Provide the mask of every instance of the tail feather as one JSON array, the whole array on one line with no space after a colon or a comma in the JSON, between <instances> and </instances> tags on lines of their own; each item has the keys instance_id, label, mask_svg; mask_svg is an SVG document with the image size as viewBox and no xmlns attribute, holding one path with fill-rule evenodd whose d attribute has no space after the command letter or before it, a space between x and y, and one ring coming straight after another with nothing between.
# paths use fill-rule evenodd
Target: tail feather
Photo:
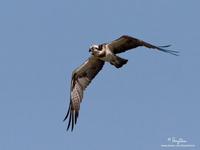
<instances>
[{"instance_id":1,"label":"tail feather","mask_svg":"<svg viewBox=\"0 0 200 150\"><path fill-rule=\"evenodd\" d=\"M120 68L129 61L126 59L124 59L118 56L114 55L112 55L110 61L110 63L116 67L116 68Z\"/></svg>"}]
</instances>

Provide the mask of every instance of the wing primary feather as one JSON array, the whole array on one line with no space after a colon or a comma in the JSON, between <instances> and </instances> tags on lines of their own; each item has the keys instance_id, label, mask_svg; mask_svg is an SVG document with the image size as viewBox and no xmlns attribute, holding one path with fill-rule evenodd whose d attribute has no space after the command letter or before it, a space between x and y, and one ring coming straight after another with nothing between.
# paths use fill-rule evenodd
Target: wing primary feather
<instances>
[{"instance_id":1,"label":"wing primary feather","mask_svg":"<svg viewBox=\"0 0 200 150\"><path fill-rule=\"evenodd\" d=\"M179 56L179 53L178 55L179 51L168 50L164 49L159 46L158 48L157 46L157 49L164 52L169 53L176 56Z\"/></svg>"},{"instance_id":2,"label":"wing primary feather","mask_svg":"<svg viewBox=\"0 0 200 150\"><path fill-rule=\"evenodd\" d=\"M172 46L170 45L166 45L162 46L160 46L158 47L164 48Z\"/></svg>"},{"instance_id":3,"label":"wing primary feather","mask_svg":"<svg viewBox=\"0 0 200 150\"><path fill-rule=\"evenodd\" d=\"M71 131L73 131L74 125L75 112L75 110L73 110L72 115L72 124Z\"/></svg>"},{"instance_id":4,"label":"wing primary feather","mask_svg":"<svg viewBox=\"0 0 200 150\"><path fill-rule=\"evenodd\" d=\"M70 103L68 110L68 111L64 119L62 120L65 121L67 119L70 112L71 106L71 105Z\"/></svg>"},{"instance_id":5,"label":"wing primary feather","mask_svg":"<svg viewBox=\"0 0 200 150\"><path fill-rule=\"evenodd\" d=\"M78 119L79 112L76 111L75 114L75 125L77 122L77 117Z\"/></svg>"},{"instance_id":6,"label":"wing primary feather","mask_svg":"<svg viewBox=\"0 0 200 150\"><path fill-rule=\"evenodd\" d=\"M70 115L69 113L70 117L69 115L69 120L67 128L68 131L71 123L71 121L72 113L70 109Z\"/></svg>"},{"instance_id":7,"label":"wing primary feather","mask_svg":"<svg viewBox=\"0 0 200 150\"><path fill-rule=\"evenodd\" d=\"M179 51L176 51L164 49L163 48L171 46L172 45L160 46L155 46L149 43L145 42L141 40L140 39L141 46L146 46L144 47L156 49L170 54L177 56L180 56L178 55Z\"/></svg>"}]
</instances>

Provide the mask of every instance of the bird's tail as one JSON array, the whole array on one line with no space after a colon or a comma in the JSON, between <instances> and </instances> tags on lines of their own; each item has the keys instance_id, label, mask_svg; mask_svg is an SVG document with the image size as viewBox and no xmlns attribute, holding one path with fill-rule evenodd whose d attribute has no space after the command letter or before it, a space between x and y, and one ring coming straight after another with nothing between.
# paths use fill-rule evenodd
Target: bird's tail
<instances>
[{"instance_id":1,"label":"bird's tail","mask_svg":"<svg viewBox=\"0 0 200 150\"><path fill-rule=\"evenodd\" d=\"M116 68L120 68L121 67L129 61L126 59L124 59L120 57L115 55L111 55L110 58L111 56L110 63L110 64L114 65Z\"/></svg>"}]
</instances>

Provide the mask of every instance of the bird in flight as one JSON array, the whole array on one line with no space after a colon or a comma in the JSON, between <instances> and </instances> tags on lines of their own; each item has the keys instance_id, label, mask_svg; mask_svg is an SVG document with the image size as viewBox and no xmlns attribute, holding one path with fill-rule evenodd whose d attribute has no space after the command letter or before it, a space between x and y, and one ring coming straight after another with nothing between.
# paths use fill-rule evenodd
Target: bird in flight
<instances>
[{"instance_id":1,"label":"bird in flight","mask_svg":"<svg viewBox=\"0 0 200 150\"><path fill-rule=\"evenodd\" d=\"M72 75L70 91L70 102L69 106L68 111L63 121L65 121L69 116L68 127L67 125L67 130L71 127L71 131L73 131L74 127L74 126L77 122L77 119L79 115L80 105L82 101L83 97L84 91L88 85L89 85L92 80L99 72L103 67L105 62L109 62L110 64L116 66L114 67L119 68L121 67L128 62L128 60L120 57L116 55L116 54L128 51L129 50L142 46L160 51L171 54L177 56L178 56L178 51L168 50L164 48L166 48L170 46L171 45L161 46L155 46L142 40L130 36L124 35L119 38L109 43L105 43L98 45L92 45L89 49L90 54L91 52L91 56L80 66L73 71Z\"/></svg>"}]
</instances>

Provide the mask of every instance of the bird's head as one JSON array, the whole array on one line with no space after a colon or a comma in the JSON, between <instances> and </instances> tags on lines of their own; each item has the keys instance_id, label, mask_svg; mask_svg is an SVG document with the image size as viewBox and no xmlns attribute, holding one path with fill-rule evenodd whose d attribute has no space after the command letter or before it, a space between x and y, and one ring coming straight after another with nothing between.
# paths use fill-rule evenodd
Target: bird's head
<instances>
[{"instance_id":1,"label":"bird's head","mask_svg":"<svg viewBox=\"0 0 200 150\"><path fill-rule=\"evenodd\" d=\"M93 45L89 48L89 52L93 55L97 56L101 54L103 49L103 46L101 45Z\"/></svg>"},{"instance_id":2,"label":"bird's head","mask_svg":"<svg viewBox=\"0 0 200 150\"><path fill-rule=\"evenodd\" d=\"M99 51L99 46L97 45L92 45L91 47L90 45L89 52L93 53L95 51Z\"/></svg>"}]
</instances>

